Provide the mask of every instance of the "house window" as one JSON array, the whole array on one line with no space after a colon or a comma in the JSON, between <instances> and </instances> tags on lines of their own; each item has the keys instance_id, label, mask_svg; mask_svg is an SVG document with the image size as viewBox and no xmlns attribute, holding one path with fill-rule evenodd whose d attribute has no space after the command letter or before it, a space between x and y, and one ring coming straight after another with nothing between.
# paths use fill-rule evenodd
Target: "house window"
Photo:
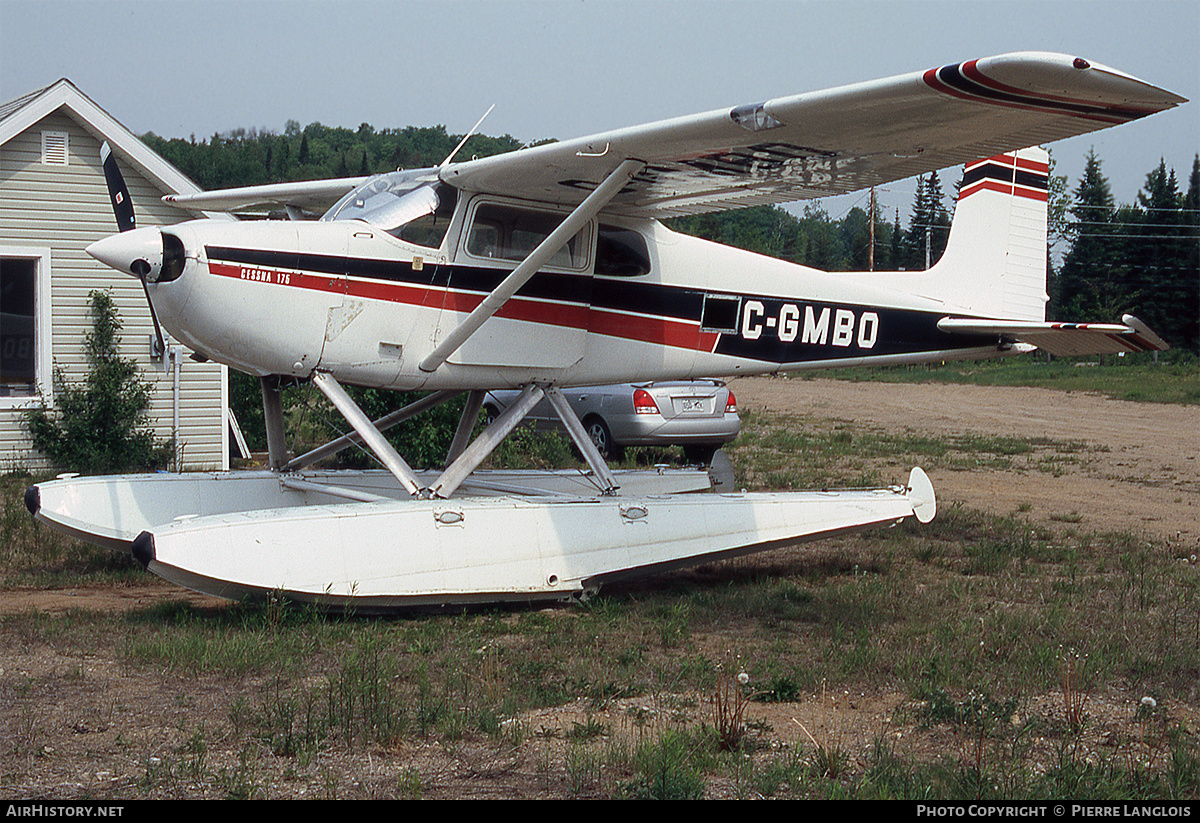
<instances>
[{"instance_id":1,"label":"house window","mask_svg":"<svg viewBox=\"0 0 1200 823\"><path fill-rule=\"evenodd\" d=\"M0 405L25 405L50 399L51 375L49 290L50 254L48 249L28 249L0 246Z\"/></svg>"},{"instance_id":2,"label":"house window","mask_svg":"<svg viewBox=\"0 0 1200 823\"><path fill-rule=\"evenodd\" d=\"M68 165L68 132L44 131L41 134L42 164L51 165Z\"/></svg>"}]
</instances>

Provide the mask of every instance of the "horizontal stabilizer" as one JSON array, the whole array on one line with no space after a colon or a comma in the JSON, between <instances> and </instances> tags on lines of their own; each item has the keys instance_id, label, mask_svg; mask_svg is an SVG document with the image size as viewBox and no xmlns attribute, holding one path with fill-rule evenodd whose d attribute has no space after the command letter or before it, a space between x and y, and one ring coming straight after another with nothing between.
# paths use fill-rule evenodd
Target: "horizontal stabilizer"
<instances>
[{"instance_id":1,"label":"horizontal stabilizer","mask_svg":"<svg viewBox=\"0 0 1200 823\"><path fill-rule=\"evenodd\" d=\"M1133 315L1123 315L1121 324L986 320L948 317L937 322L941 331L967 334L994 335L1009 343L1022 343L1034 346L1052 355L1058 356L1165 351L1169 345Z\"/></svg>"}]
</instances>

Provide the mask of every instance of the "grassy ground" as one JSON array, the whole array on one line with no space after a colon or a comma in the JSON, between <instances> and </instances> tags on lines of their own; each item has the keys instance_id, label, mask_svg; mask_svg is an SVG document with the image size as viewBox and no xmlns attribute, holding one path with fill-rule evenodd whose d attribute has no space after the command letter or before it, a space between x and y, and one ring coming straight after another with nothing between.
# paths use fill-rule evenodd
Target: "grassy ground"
<instances>
[{"instance_id":1,"label":"grassy ground","mask_svg":"<svg viewBox=\"0 0 1200 823\"><path fill-rule=\"evenodd\" d=\"M1200 798L1200 754L1194 721L1200 668L1200 593L1194 567L1138 536L1081 532L1067 516L1054 528L952 507L920 530L905 527L663 577L642 585L611 589L580 607L552 610L498 610L379 619L328 616L286 606L201 608L167 597L153 607L125 612L9 613L0 618L0 792L7 796L204 797L701 797L998 798L1065 797L1168 799ZM877 460L994 466L1078 454L1082 444L1031 439L890 437L834 423L796 427L786 419L751 414L732 456L748 488L878 483ZM125 559L59 537L32 523L19 498L30 478L11 474L1 481L0 584L5 588L130 584L145 574ZM891 715L862 748L837 726L750 720L762 708L882 690L899 696ZM1115 724L1105 706L1116 693L1149 697ZM451 780L451 765L473 756L478 764L466 780ZM537 460L566 460L561 443L549 443ZM671 454L634 452L629 462L670 460ZM557 723L533 718L560 709Z\"/></svg>"},{"instance_id":2,"label":"grassy ground","mask_svg":"<svg viewBox=\"0 0 1200 823\"><path fill-rule=\"evenodd\" d=\"M1186 352L1162 354L1157 365L1148 354L1127 357L1059 358L1048 360L1038 353L996 360L953 362L937 365L835 370L804 374L808 376L858 381L891 382L938 382L1009 386L1029 386L1068 391L1099 392L1117 399L1139 402L1200 403L1200 362Z\"/></svg>"}]
</instances>

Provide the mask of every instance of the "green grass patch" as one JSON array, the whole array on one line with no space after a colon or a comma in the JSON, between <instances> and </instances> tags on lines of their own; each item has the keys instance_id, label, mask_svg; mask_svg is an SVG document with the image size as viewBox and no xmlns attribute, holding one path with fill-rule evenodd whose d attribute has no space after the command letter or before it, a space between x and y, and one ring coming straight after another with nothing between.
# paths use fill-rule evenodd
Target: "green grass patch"
<instances>
[{"instance_id":1,"label":"green grass patch","mask_svg":"<svg viewBox=\"0 0 1200 823\"><path fill-rule=\"evenodd\" d=\"M1101 393L1119 400L1185 404L1200 404L1200 361L1186 352L1169 352L1160 356L1157 365L1149 355L1132 355L1122 358L1111 355L1087 358L1048 358L1039 353L986 361L954 361L941 364L829 370L797 373L796 378L822 377L857 382L933 382L994 386L1026 386L1068 391Z\"/></svg>"}]
</instances>

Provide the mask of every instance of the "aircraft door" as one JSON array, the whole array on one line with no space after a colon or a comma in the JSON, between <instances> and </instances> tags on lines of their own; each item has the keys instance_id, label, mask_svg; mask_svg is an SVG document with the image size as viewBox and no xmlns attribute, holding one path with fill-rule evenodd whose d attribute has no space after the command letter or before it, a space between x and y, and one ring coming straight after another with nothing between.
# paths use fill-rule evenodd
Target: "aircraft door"
<instances>
[{"instance_id":1,"label":"aircraft door","mask_svg":"<svg viewBox=\"0 0 1200 823\"><path fill-rule=\"evenodd\" d=\"M321 367L337 375L353 373L355 382L366 385L389 386L395 383L404 361L405 340L403 336L412 325L403 321L404 304L388 298L393 297L387 290L392 289L391 269L408 268L407 261L386 260L380 251L394 248L375 237L379 230L364 224L348 234L344 267L330 284L332 293L325 320Z\"/></svg>"},{"instance_id":2,"label":"aircraft door","mask_svg":"<svg viewBox=\"0 0 1200 823\"><path fill-rule=\"evenodd\" d=\"M595 224L590 222L449 358L452 364L565 369L583 358L592 286L590 266ZM446 302L439 321L438 339L456 327L564 219L565 214L539 211L485 200L473 202L449 279Z\"/></svg>"}]
</instances>

